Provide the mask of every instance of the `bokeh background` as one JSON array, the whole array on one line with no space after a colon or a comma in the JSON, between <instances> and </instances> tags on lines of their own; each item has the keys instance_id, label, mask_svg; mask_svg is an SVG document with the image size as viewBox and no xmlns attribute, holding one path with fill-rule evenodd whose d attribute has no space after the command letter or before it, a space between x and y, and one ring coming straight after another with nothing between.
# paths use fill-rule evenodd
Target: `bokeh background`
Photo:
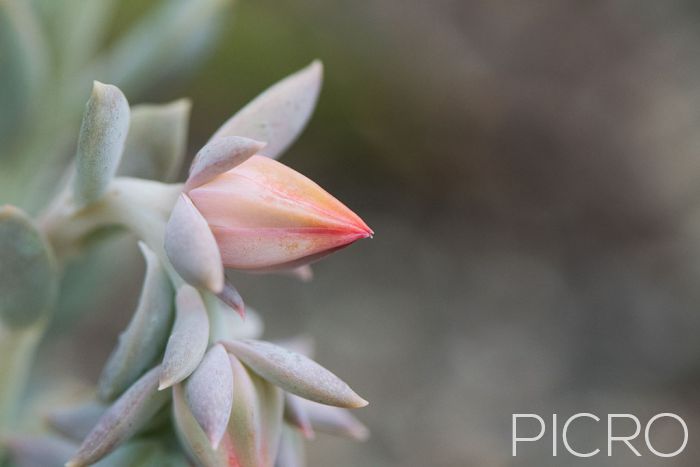
<instances>
[{"instance_id":1,"label":"bokeh background","mask_svg":"<svg viewBox=\"0 0 700 467\"><path fill-rule=\"evenodd\" d=\"M322 435L309 445L310 466L364 466L695 466L700 458L700 204L700 8L691 1L605 1L375 0L370 2L295 0L240 0L226 22L213 54L190 70L187 77L162 81L135 102L163 102L185 95L193 100L189 149L192 156L224 119L270 84L318 57L325 63L325 82L316 115L283 162L311 177L364 217L377 234L317 264L315 281L304 285L285 277L238 276L237 284L248 303L263 314L271 339L305 332L317 339L317 359L352 384L372 404L357 414L372 430L372 439L360 445ZM627 453L578 460L564 453L553 459L548 437L540 444L522 445L517 458L511 457L511 414L524 412L564 418L578 412L635 414L645 423L654 413L675 412L688 422L691 441L682 456L660 461L639 442L642 459ZM86 285L106 290L98 303L65 296L62 307L77 316L78 332L57 325L42 350L42 377L72 377L93 383L135 303L143 269L138 254L113 256L123 238L89 254L112 259L112 267L93 272ZM572 428L571 441L581 452L605 446L605 423L582 422ZM659 423L652 435L659 450L674 451L681 432L676 425ZM128 0L114 14L115 33L147 7L144 1Z\"/></svg>"}]
</instances>

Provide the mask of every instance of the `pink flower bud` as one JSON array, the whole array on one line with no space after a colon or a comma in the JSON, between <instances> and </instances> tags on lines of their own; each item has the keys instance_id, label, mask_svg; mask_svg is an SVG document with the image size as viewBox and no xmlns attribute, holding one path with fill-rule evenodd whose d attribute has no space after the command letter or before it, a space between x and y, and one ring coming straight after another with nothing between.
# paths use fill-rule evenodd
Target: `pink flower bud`
<instances>
[{"instance_id":1,"label":"pink flower bud","mask_svg":"<svg viewBox=\"0 0 700 467\"><path fill-rule=\"evenodd\" d=\"M311 180L275 160L263 156L255 155L239 165L192 189L188 194L194 205L208 223L219 247L224 266L235 269L261 271L292 268L309 263L360 239L369 237L374 233L357 215Z\"/></svg>"}]
</instances>

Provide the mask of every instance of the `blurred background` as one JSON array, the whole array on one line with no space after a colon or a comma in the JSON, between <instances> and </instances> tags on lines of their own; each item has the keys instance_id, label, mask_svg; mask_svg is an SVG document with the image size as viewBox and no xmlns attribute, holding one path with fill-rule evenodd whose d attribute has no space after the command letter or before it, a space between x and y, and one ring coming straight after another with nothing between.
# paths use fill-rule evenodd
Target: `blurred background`
<instances>
[{"instance_id":1,"label":"blurred background","mask_svg":"<svg viewBox=\"0 0 700 467\"><path fill-rule=\"evenodd\" d=\"M237 285L247 302L264 316L270 339L304 333L317 339L317 359L353 385L372 404L357 414L372 430L372 439L360 445L322 435L308 447L310 466L359 466L695 466L700 456L700 310L700 57L700 9L693 1L604 1L376 0L369 2L294 0L240 0L223 25L213 53L176 80L162 80L130 102L165 102L185 95L193 101L188 153L192 156L227 117L272 83L319 57L325 63L325 82L317 110L305 133L282 160L313 179L361 215L376 232L375 239L360 242L316 265L314 281L305 285L285 277L237 276ZM520 445L518 457L511 457L511 414L516 413L560 414L560 421L577 412L636 414L643 423L659 412L677 412L688 424L691 439L683 455L658 460L639 442L642 458L627 454L576 459L563 452L552 458L550 424L544 442ZM90 280L107 291L99 303L64 296L62 307L77 316L79 334L57 325L42 349L40 374L93 383L136 302L143 268L135 248L131 256L111 256L114 268L97 270ZM580 452L605 447L605 423L582 422L573 426L570 438ZM652 433L657 450L673 451L678 445L679 426L659 422ZM148 7L147 2L127 0L114 13L115 34ZM115 242L91 254L109 257Z\"/></svg>"}]
</instances>

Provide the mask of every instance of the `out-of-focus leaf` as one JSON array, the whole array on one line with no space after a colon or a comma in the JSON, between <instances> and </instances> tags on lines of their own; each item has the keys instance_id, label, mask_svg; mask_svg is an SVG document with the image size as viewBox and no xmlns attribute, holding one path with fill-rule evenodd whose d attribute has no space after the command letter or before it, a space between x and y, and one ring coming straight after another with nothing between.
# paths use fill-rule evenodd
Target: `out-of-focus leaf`
<instances>
[{"instance_id":1,"label":"out-of-focus leaf","mask_svg":"<svg viewBox=\"0 0 700 467\"><path fill-rule=\"evenodd\" d=\"M244 467L244 464L239 464L229 435L225 434L217 450L212 448L211 443L199 424L192 414L187 404L182 385L176 384L173 388L173 416L178 438L190 457L200 466L239 466Z\"/></svg>"},{"instance_id":2,"label":"out-of-focus leaf","mask_svg":"<svg viewBox=\"0 0 700 467\"><path fill-rule=\"evenodd\" d=\"M297 402L307 415L313 429L317 431L337 436L346 437L358 441L365 441L370 435L368 428L352 415L350 411L346 409L321 404L308 400L297 398Z\"/></svg>"},{"instance_id":3,"label":"out-of-focus leaf","mask_svg":"<svg viewBox=\"0 0 700 467\"><path fill-rule=\"evenodd\" d=\"M115 42L115 43L100 59L92 72L106 76L131 93L138 93L172 71L180 62L192 62L192 42L199 45L209 42L203 34L219 21L221 16L227 14L227 8L232 2L228 0L163 0ZM194 49L201 55L203 51L199 47Z\"/></svg>"},{"instance_id":4,"label":"out-of-focus leaf","mask_svg":"<svg viewBox=\"0 0 700 467\"><path fill-rule=\"evenodd\" d=\"M107 409L106 406L95 401L91 401L77 406L62 408L54 410L48 414L47 419L48 423L54 430L63 435L78 442L83 440L97 423Z\"/></svg>"},{"instance_id":5,"label":"out-of-focus leaf","mask_svg":"<svg viewBox=\"0 0 700 467\"><path fill-rule=\"evenodd\" d=\"M0 207L0 321L11 328L20 328L28 326L45 317L53 305L56 297L57 279L51 249L26 215L18 209L11 206Z\"/></svg>"},{"instance_id":6,"label":"out-of-focus leaf","mask_svg":"<svg viewBox=\"0 0 700 467\"><path fill-rule=\"evenodd\" d=\"M161 442L148 440L135 440L122 445L113 452L98 462L94 464L94 467L148 467L161 466L176 467L170 463L172 458Z\"/></svg>"},{"instance_id":7,"label":"out-of-focus leaf","mask_svg":"<svg viewBox=\"0 0 700 467\"><path fill-rule=\"evenodd\" d=\"M170 260L176 270L185 281L197 287L204 288L215 293L221 292L224 285L224 274L222 261L218 246L211 230L206 221L186 195L182 194L176 203L166 228L164 246Z\"/></svg>"},{"instance_id":8,"label":"out-of-focus leaf","mask_svg":"<svg viewBox=\"0 0 700 467\"><path fill-rule=\"evenodd\" d=\"M75 444L61 438L48 436L13 436L8 438L4 443L7 447L13 467L63 467L65 463L72 455L76 448Z\"/></svg>"},{"instance_id":9,"label":"out-of-focus leaf","mask_svg":"<svg viewBox=\"0 0 700 467\"><path fill-rule=\"evenodd\" d=\"M233 396L233 378L231 366L228 355L223 346L217 344L208 351L200 364L188 380L185 387L187 401L193 415L200 425L210 441L214 449L218 448L220 442L226 431L231 412Z\"/></svg>"},{"instance_id":10,"label":"out-of-focus leaf","mask_svg":"<svg viewBox=\"0 0 700 467\"><path fill-rule=\"evenodd\" d=\"M151 418L170 400L170 392L163 392L157 390L160 367L155 367L144 375L130 388L108 409L85 439L75 455L65 466L70 467L80 467L89 465L100 460L130 438L151 420Z\"/></svg>"},{"instance_id":11,"label":"out-of-focus leaf","mask_svg":"<svg viewBox=\"0 0 700 467\"><path fill-rule=\"evenodd\" d=\"M37 346L44 331L44 325L36 325L21 329L8 329L0 323L0 435L7 426L13 426L18 414L26 383L29 377L29 373ZM0 444L0 452L3 448Z\"/></svg>"},{"instance_id":12,"label":"out-of-focus leaf","mask_svg":"<svg viewBox=\"0 0 700 467\"><path fill-rule=\"evenodd\" d=\"M143 243L139 243L140 247L146 262L146 273L138 306L128 326L119 338L119 342L108 360L98 384L100 398L106 401L111 401L129 387L141 374L154 365L164 346L172 324L173 290L165 269L156 255Z\"/></svg>"},{"instance_id":13,"label":"out-of-focus leaf","mask_svg":"<svg viewBox=\"0 0 700 467\"><path fill-rule=\"evenodd\" d=\"M188 126L191 104L188 99L181 99L170 103L161 105L143 104L132 107L129 130L121 165L119 169L119 175L166 181L173 181L177 179L185 156Z\"/></svg>"},{"instance_id":14,"label":"out-of-focus leaf","mask_svg":"<svg viewBox=\"0 0 700 467\"><path fill-rule=\"evenodd\" d=\"M59 57L56 61L63 76L72 76L82 71L82 67L94 54L100 48L103 39L109 28L109 24L116 1L112 0L89 1L79 0L63 0L58 8L53 8L51 12L52 16L45 20L50 24L54 24L56 28L55 34L57 43L55 49Z\"/></svg>"},{"instance_id":15,"label":"out-of-focus leaf","mask_svg":"<svg viewBox=\"0 0 700 467\"><path fill-rule=\"evenodd\" d=\"M211 140L227 136L241 136L267 142L267 146L259 153L276 159L286 150L302 131L311 115L315 106L321 86L323 70L321 62L317 60L305 68L289 76L267 89L222 125L213 136Z\"/></svg>"},{"instance_id":16,"label":"out-of-focus leaf","mask_svg":"<svg viewBox=\"0 0 700 467\"><path fill-rule=\"evenodd\" d=\"M3 0L0 4L0 72L0 146L8 144L27 120L32 103L38 96L38 90L45 76L48 64L46 44L31 4L22 0Z\"/></svg>"},{"instance_id":17,"label":"out-of-focus leaf","mask_svg":"<svg viewBox=\"0 0 700 467\"><path fill-rule=\"evenodd\" d=\"M277 458L275 463L275 467L304 467L306 464L306 459L303 440L299 434L288 427L284 427L282 433Z\"/></svg>"},{"instance_id":18,"label":"out-of-focus leaf","mask_svg":"<svg viewBox=\"0 0 700 467\"><path fill-rule=\"evenodd\" d=\"M303 282L309 282L313 280L314 275L312 267L309 265L303 265L296 268L289 270L288 273L292 276Z\"/></svg>"},{"instance_id":19,"label":"out-of-focus leaf","mask_svg":"<svg viewBox=\"0 0 700 467\"><path fill-rule=\"evenodd\" d=\"M209 337L209 321L204 304L198 291L190 286L184 285L177 291L176 304L176 319L166 349L161 369L159 391L182 381L186 378L195 370L202 360L207 348Z\"/></svg>"},{"instance_id":20,"label":"out-of-focus leaf","mask_svg":"<svg viewBox=\"0 0 700 467\"><path fill-rule=\"evenodd\" d=\"M185 186L185 191L187 191L204 184L216 177L218 175L231 169L244 162L252 156L258 153L266 144L247 138L236 136L224 136L211 141L204 146L197 154L191 166L189 176Z\"/></svg>"},{"instance_id":21,"label":"out-of-focus leaf","mask_svg":"<svg viewBox=\"0 0 700 467\"><path fill-rule=\"evenodd\" d=\"M97 200L104 194L119 165L128 131L130 110L125 96L116 86L104 84L94 81L92 95L88 101L84 114L78 142L76 165L76 176L74 182L74 196L77 206L84 206Z\"/></svg>"},{"instance_id":22,"label":"out-of-focus leaf","mask_svg":"<svg viewBox=\"0 0 700 467\"><path fill-rule=\"evenodd\" d=\"M304 356L267 342L255 340L236 340L223 343L228 351L234 354L242 361L262 377L289 392L314 401L330 405L349 408L357 408L365 406L367 402L358 395L343 381L332 373L315 362Z\"/></svg>"},{"instance_id":23,"label":"out-of-focus leaf","mask_svg":"<svg viewBox=\"0 0 700 467\"><path fill-rule=\"evenodd\" d=\"M314 439L314 432L308 414L305 410L304 406L299 402L303 399L288 393L285 393L284 402L284 418L286 422L300 430L307 439Z\"/></svg>"}]
</instances>

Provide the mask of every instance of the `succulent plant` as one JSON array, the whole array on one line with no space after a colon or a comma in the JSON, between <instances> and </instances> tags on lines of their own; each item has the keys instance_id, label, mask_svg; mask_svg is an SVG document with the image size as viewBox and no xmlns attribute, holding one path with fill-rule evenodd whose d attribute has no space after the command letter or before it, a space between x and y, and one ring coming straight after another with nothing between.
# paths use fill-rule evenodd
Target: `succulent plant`
<instances>
[{"instance_id":1,"label":"succulent plant","mask_svg":"<svg viewBox=\"0 0 700 467\"><path fill-rule=\"evenodd\" d=\"M309 179L276 160L300 134L314 109L322 81L322 64L317 61L269 88L223 124L196 155L185 183L172 183L183 162L189 104L185 101L130 107L120 87L95 81L83 114L75 160L48 204L34 217L9 204L0 209L0 431L2 445L15 465L120 466L124 465L295 466L304 465L303 439L313 438L316 430L363 441L369 432L349 411L368 404L342 380L311 359L311 346L300 338L276 343L263 341L261 314L248 307L226 273L230 269L259 272L289 272L306 281L312 276L309 263L374 233L356 214ZM138 305L105 364L93 395L79 405L51 409L44 432L19 434L16 412L36 347L50 319L63 266L105 229L124 229L137 238L146 269ZM152 69L176 54L168 41L182 40L166 22L210 21L223 1L167 2L144 23L162 26L162 38L130 58L127 46L145 33L142 23L109 50L110 60L95 58L94 67L120 63L119 82L128 90ZM27 13L20 2L2 2L0 10L8 15ZM203 11L192 9L193 2L209 7Z\"/></svg>"}]
</instances>

